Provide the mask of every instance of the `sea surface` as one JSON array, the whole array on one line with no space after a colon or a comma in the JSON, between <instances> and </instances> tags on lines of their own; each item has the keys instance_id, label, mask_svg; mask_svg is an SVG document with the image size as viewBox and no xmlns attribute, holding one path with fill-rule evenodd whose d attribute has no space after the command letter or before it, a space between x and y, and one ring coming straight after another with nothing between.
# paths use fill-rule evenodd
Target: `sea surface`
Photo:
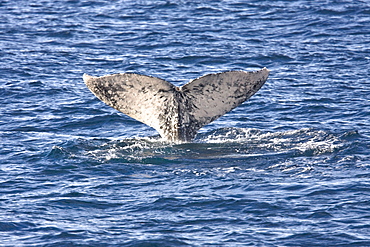
<instances>
[{"instance_id":1,"label":"sea surface","mask_svg":"<svg viewBox=\"0 0 370 247\"><path fill-rule=\"evenodd\" d=\"M370 2L366 0L281 1L261 0L188 1L62 0L0 0L0 246L313 246L370 246ZM179 86L205 74L233 70L253 71L266 67L271 71L268 81L257 94L236 109L201 129L193 143L173 144L163 142L155 130L111 108L100 101L87 89L82 79L83 73L99 76L115 73L132 72L159 77Z\"/></svg>"}]
</instances>

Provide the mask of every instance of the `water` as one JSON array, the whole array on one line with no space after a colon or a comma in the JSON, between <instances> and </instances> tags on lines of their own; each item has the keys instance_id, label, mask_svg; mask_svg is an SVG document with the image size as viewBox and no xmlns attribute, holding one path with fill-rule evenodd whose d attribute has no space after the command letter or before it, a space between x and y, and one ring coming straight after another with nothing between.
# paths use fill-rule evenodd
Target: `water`
<instances>
[{"instance_id":1,"label":"water","mask_svg":"<svg viewBox=\"0 0 370 247\"><path fill-rule=\"evenodd\" d=\"M260 1L99 1L72 0L68 1L14 1L2 0L0 4L0 139L0 246L370 246L370 240L370 102L370 47L370 4L366 1ZM82 82L82 73L88 73L96 76L121 72L133 72L160 77L178 85L205 74L231 70L256 70L264 67L271 69L270 77L261 90L246 103L201 130L194 143L174 145L163 142L154 130L106 106L92 95Z\"/></svg>"}]
</instances>

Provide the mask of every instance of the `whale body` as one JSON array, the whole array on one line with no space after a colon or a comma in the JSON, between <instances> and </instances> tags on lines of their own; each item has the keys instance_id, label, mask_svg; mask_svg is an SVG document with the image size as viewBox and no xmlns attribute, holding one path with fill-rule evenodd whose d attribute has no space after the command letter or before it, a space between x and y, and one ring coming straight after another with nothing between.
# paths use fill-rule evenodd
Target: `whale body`
<instances>
[{"instance_id":1,"label":"whale body","mask_svg":"<svg viewBox=\"0 0 370 247\"><path fill-rule=\"evenodd\" d=\"M99 77L95 77L85 74L83 76L84 81L87 86L95 96L108 105L121 112L157 130L162 138L170 142L180 143L192 141L201 127L215 120L246 101L260 89L268 78L269 70L265 68L253 72L237 71L231 71L206 75L193 80L180 87L177 87L166 81L155 77L132 73L126 73L107 75Z\"/></svg>"}]
</instances>

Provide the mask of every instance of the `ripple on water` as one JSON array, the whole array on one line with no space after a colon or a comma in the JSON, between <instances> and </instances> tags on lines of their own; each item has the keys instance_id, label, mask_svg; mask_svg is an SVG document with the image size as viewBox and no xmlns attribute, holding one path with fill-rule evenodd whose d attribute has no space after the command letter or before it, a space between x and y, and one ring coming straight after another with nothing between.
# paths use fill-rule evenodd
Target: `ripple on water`
<instances>
[{"instance_id":1,"label":"ripple on water","mask_svg":"<svg viewBox=\"0 0 370 247\"><path fill-rule=\"evenodd\" d=\"M297 246L369 246L369 117L369 4L365 1L193 1L49 1L2 0L0 4L0 73L0 233L1 245L38 246L161 246L206 245ZM264 67L271 69L270 77L262 89L247 102L201 130L194 143L174 145L163 142L155 131L106 106L92 95L83 83L82 74L87 73L98 76L111 73L132 72L160 77L178 85L205 74L229 70L255 70Z\"/></svg>"}]
</instances>

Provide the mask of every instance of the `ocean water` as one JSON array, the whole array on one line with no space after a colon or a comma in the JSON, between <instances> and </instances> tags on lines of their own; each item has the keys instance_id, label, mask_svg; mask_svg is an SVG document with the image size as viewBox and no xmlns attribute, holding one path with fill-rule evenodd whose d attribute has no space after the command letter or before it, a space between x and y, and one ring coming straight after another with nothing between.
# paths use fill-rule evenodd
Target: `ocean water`
<instances>
[{"instance_id":1,"label":"ocean water","mask_svg":"<svg viewBox=\"0 0 370 247\"><path fill-rule=\"evenodd\" d=\"M317 1L270 1L261 0L189 1L17 0L0 0L0 246L370 246L370 2L345 0ZM163 142L153 129L126 116L100 102L85 86L82 79L83 72L98 76L113 73L132 72L159 77L179 86L204 74L233 70L256 70L265 67L271 70L270 77L260 91L244 104L202 129L193 143L176 145Z\"/></svg>"}]
</instances>

